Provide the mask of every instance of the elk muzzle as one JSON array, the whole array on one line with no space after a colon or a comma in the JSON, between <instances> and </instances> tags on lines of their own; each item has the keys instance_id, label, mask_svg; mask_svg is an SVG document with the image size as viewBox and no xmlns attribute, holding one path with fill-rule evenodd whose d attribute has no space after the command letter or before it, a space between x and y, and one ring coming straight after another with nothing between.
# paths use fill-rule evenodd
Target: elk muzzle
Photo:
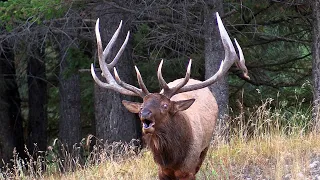
<instances>
[{"instance_id":1,"label":"elk muzzle","mask_svg":"<svg viewBox=\"0 0 320 180\"><path fill-rule=\"evenodd\" d=\"M153 121L152 118L152 113L149 109L145 108L144 108L139 112L139 116L142 123L143 128L143 132L146 133L152 133L154 131L154 127L153 127L155 123L154 119Z\"/></svg>"},{"instance_id":2,"label":"elk muzzle","mask_svg":"<svg viewBox=\"0 0 320 180\"><path fill-rule=\"evenodd\" d=\"M140 118L141 120L146 119L150 119L152 114L152 113L149 109L143 108L142 110L141 108L140 114Z\"/></svg>"}]
</instances>

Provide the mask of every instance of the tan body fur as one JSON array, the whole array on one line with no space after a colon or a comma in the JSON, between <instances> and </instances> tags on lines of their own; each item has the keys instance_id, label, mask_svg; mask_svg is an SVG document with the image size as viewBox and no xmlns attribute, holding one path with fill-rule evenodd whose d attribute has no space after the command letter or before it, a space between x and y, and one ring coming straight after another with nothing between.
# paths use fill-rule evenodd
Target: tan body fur
<instances>
[{"instance_id":1,"label":"tan body fur","mask_svg":"<svg viewBox=\"0 0 320 180\"><path fill-rule=\"evenodd\" d=\"M198 157L203 150L209 146L213 133L218 113L218 107L216 101L209 88L205 88L197 90L183 93L172 96L171 100L175 101L194 98L195 102L187 109L183 111L178 112L184 116L190 123L192 131L192 137L190 137L190 142L191 146L188 153L187 157L185 159L183 166L182 165L180 171L190 172L194 171L197 165L197 161L196 157ZM168 84L170 86L174 86L179 83L182 79L178 79ZM188 84L195 84L201 81L190 79Z\"/></svg>"}]
</instances>

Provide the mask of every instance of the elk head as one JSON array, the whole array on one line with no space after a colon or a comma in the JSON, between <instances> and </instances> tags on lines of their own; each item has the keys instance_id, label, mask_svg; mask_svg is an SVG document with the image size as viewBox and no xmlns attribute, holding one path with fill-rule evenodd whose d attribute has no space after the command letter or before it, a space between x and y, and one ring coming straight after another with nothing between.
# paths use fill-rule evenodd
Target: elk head
<instances>
[{"instance_id":1,"label":"elk head","mask_svg":"<svg viewBox=\"0 0 320 180\"><path fill-rule=\"evenodd\" d=\"M130 112L139 114L139 117L143 126L143 132L147 134L149 133L153 133L157 127L165 123L170 123L171 117L179 111L185 110L191 106L196 99L192 99L177 101L172 101L167 97L161 94L157 93L153 93L149 94L143 98L143 103L124 101L122 103Z\"/></svg>"},{"instance_id":2,"label":"elk head","mask_svg":"<svg viewBox=\"0 0 320 180\"><path fill-rule=\"evenodd\" d=\"M118 35L122 25L122 21L109 43L103 51L99 29L99 19L97 20L95 29L97 41L99 64L102 71L102 76L106 77L106 83L99 80L95 73L93 65L91 63L91 73L95 81L99 86L119 92L119 93L131 96L139 96L143 99L143 103L124 101L122 103L131 113L138 113L145 133L152 133L160 126L164 123L170 121L170 117L174 116L177 112L186 110L192 105L195 99L188 99L177 101L170 100L170 98L176 94L185 92L192 91L206 87L216 82L220 77L224 76L232 65L235 62L243 71L245 76L248 77L244 59L241 48L235 39L235 42L240 56L240 60L235 51L234 47L224 26L220 18L217 12L217 20L220 33L225 51L225 57L220 66L218 72L208 79L202 82L196 84L186 85L190 78L191 61L190 59L185 77L175 87L169 87L162 76L161 69L162 69L163 61L159 65L157 74L159 82L163 90L159 93L150 93L147 89L144 83L137 67L135 66L138 82L140 88L133 86L122 81L121 80L116 70L115 65L122 53L127 43L130 33L128 32L127 36L122 46L116 56L111 63L107 64L105 60L111 49ZM110 72L113 68L114 76Z\"/></svg>"}]
</instances>

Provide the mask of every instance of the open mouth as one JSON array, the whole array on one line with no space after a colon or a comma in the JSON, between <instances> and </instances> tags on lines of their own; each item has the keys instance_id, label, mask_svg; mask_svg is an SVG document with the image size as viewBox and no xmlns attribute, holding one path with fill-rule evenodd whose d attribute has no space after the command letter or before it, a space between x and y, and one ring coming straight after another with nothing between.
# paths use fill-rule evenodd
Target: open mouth
<instances>
[{"instance_id":1,"label":"open mouth","mask_svg":"<svg viewBox=\"0 0 320 180\"><path fill-rule=\"evenodd\" d=\"M153 121L145 119L144 121L143 119L143 128L146 129L151 128L155 123Z\"/></svg>"}]
</instances>

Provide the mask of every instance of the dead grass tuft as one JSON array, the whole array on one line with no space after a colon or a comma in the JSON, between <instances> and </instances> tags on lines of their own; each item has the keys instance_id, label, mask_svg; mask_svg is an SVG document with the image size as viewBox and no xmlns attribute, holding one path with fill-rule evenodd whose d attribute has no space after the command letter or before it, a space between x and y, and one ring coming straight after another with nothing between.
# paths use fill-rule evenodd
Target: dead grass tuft
<instances>
[{"instance_id":1,"label":"dead grass tuft","mask_svg":"<svg viewBox=\"0 0 320 180\"><path fill-rule=\"evenodd\" d=\"M320 178L320 157L320 135L309 132L310 122L310 110L304 111L298 107L293 111L288 112L285 108L280 105L275 108L271 108L273 100L269 98L259 106L249 112L244 110L238 115L231 119L230 124L231 129L229 142L214 142L211 147L203 164L200 171L197 175L197 179L311 179ZM104 142L91 135L79 144L74 146L70 150L65 147L56 140L54 142L42 156L29 155L28 161L19 159L16 153L12 161L12 166L5 166L0 171L0 179L89 179L157 179L157 167L153 160L152 155L148 150L136 146L140 143L135 140L129 143L110 143ZM96 142L94 147L90 149L92 141Z\"/></svg>"}]
</instances>

